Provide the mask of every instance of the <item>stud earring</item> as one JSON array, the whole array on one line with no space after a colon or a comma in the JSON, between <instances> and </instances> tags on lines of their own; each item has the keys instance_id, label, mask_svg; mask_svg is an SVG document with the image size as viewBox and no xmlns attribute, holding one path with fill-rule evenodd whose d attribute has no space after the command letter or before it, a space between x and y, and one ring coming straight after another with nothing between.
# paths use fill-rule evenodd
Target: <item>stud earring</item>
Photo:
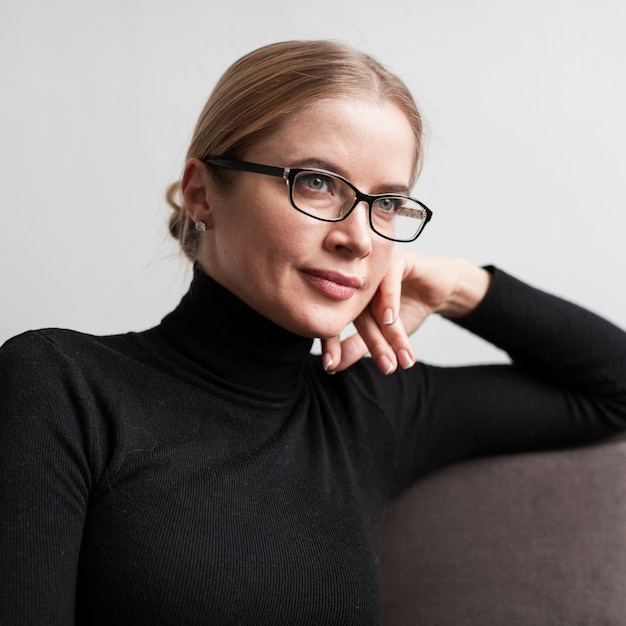
<instances>
[{"instance_id":1,"label":"stud earring","mask_svg":"<svg viewBox=\"0 0 626 626\"><path fill-rule=\"evenodd\" d=\"M202 221L197 221L199 222L195 222L195 227L197 231L202 232L206 231L206 224Z\"/></svg>"}]
</instances>

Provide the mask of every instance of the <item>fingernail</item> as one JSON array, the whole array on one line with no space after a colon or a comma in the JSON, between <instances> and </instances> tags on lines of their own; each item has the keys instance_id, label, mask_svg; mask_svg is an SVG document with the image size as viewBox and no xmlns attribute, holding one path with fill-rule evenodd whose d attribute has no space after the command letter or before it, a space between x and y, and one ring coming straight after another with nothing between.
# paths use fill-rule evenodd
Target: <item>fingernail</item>
<instances>
[{"instance_id":1,"label":"fingernail","mask_svg":"<svg viewBox=\"0 0 626 626\"><path fill-rule=\"evenodd\" d=\"M331 355L328 353L326 353L323 358L322 364L325 371L328 372L329 368L332 366L333 362Z\"/></svg>"},{"instance_id":2,"label":"fingernail","mask_svg":"<svg viewBox=\"0 0 626 626\"><path fill-rule=\"evenodd\" d=\"M395 367L391 360L385 355L378 358L378 366L381 372L387 375L391 374L395 369Z\"/></svg>"},{"instance_id":3,"label":"fingernail","mask_svg":"<svg viewBox=\"0 0 626 626\"><path fill-rule=\"evenodd\" d=\"M414 359L409 352L409 351L405 349L401 349L398 353L398 360L400 364L403 369L407 369L413 366L415 363Z\"/></svg>"},{"instance_id":4,"label":"fingernail","mask_svg":"<svg viewBox=\"0 0 626 626\"><path fill-rule=\"evenodd\" d=\"M386 325L390 325L394 323L394 313L393 309L389 308L385 310L385 311L383 319L383 323Z\"/></svg>"}]
</instances>

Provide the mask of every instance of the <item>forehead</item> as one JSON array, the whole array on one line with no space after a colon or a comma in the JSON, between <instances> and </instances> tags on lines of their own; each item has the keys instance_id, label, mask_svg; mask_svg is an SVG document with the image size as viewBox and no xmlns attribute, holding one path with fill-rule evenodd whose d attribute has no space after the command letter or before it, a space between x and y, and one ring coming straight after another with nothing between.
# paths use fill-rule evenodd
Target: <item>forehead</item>
<instances>
[{"instance_id":1,"label":"forehead","mask_svg":"<svg viewBox=\"0 0 626 626\"><path fill-rule=\"evenodd\" d=\"M386 182L407 185L412 178L416 162L416 143L413 131L407 116L398 106L390 102L365 99L334 98L321 100L298 110L290 115L270 134L246 152L246 159L256 160L281 166L295 166L300 162L315 160L328 164L335 171L358 183L382 177Z\"/></svg>"}]
</instances>

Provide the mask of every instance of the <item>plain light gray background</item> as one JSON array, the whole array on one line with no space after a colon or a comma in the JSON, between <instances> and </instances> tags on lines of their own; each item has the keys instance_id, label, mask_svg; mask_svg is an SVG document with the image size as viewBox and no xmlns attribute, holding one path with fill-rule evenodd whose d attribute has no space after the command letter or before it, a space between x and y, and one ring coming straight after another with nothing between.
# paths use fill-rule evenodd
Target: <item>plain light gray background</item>
<instances>
[{"instance_id":1,"label":"plain light gray background","mask_svg":"<svg viewBox=\"0 0 626 626\"><path fill-rule=\"evenodd\" d=\"M495 263L529 282L577 301L626 327L626 254L623 241L626 222L626 80L626 5L620 0L422 0L281 2L190 0L0 0L0 173L3 204L0 213L0 341L30 328L60 326L98 334L142 329L156 324L177 302L187 286L191 271L166 231L168 211L163 195L167 184L178 177L195 120L216 79L237 57L265 43L292 38L338 38L373 54L406 80L421 106L428 125L425 169L413 193L434 209L434 220L414 247L428 253L463 256L478 264ZM443 320L432 319L413 338L419 359L448 364L503 359L503 355Z\"/></svg>"}]
</instances>

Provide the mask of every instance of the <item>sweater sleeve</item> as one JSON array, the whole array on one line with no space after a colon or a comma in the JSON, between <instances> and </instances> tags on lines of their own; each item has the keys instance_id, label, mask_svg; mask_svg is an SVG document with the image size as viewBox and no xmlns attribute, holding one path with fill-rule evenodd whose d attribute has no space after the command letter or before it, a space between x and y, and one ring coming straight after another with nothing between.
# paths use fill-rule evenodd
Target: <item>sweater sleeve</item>
<instances>
[{"instance_id":1,"label":"sweater sleeve","mask_svg":"<svg viewBox=\"0 0 626 626\"><path fill-rule=\"evenodd\" d=\"M493 269L492 287L475 311L455 323L506 351L512 364L457 367L420 366L403 383L405 391L411 386L418 389L417 420L415 415L402 425L399 467L403 485L435 468L467 457L568 447L588 443L626 430L626 333L611 323L583 308L527 285L499 270Z\"/></svg>"},{"instance_id":2,"label":"sweater sleeve","mask_svg":"<svg viewBox=\"0 0 626 626\"><path fill-rule=\"evenodd\" d=\"M74 623L76 576L82 532L91 483L88 454L90 433L81 419L81 411L87 412L78 399L82 376L59 352L52 341L42 334L28 333L10 341L0 349L0 623L16 626L37 625L68 625Z\"/></svg>"}]
</instances>

